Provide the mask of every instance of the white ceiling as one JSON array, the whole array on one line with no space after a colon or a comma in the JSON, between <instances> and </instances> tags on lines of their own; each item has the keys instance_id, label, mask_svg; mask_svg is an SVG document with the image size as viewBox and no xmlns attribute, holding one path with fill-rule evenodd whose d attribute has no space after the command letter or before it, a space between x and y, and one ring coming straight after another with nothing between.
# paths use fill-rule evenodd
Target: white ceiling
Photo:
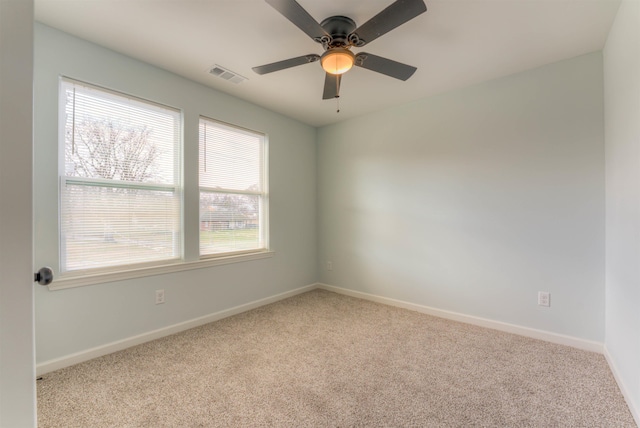
<instances>
[{"instance_id":1,"label":"white ceiling","mask_svg":"<svg viewBox=\"0 0 640 428\"><path fill-rule=\"evenodd\" d=\"M251 71L251 67L311 53L322 54L322 47L287 20L263 0L35 0L36 20L98 44L173 72L195 81L315 126L323 125L557 61L602 49L619 5L619 0L425 0L428 11L355 52L365 51L418 67L417 71L406 83L356 66L342 78L339 115L334 100L321 100L325 75L318 62L260 76ZM297 0L319 22L332 15L346 15L360 25L390 4L393 0ZM216 63L249 79L237 85L207 73Z\"/></svg>"}]
</instances>

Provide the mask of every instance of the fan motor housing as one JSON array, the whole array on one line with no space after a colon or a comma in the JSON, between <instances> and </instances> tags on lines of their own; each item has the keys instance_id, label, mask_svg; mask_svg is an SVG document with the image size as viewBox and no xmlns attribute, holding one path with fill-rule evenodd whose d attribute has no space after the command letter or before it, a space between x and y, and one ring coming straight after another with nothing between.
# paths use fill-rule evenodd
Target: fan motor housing
<instances>
[{"instance_id":1,"label":"fan motor housing","mask_svg":"<svg viewBox=\"0 0 640 428\"><path fill-rule=\"evenodd\" d=\"M357 28L355 22L350 18L343 16L332 16L323 20L320 24L325 31L330 34L332 39L328 45L328 48L349 46L348 37Z\"/></svg>"}]
</instances>

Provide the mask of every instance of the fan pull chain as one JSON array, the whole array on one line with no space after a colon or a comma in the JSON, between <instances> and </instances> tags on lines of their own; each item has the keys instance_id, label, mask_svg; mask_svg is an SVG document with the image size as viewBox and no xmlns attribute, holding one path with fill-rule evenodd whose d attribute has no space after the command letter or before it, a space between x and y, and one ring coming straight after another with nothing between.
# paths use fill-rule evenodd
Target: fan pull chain
<instances>
[{"instance_id":1,"label":"fan pull chain","mask_svg":"<svg viewBox=\"0 0 640 428\"><path fill-rule=\"evenodd\" d=\"M340 111L339 99L340 95L339 96L340 80L340 76L337 76L336 80L335 78L336 84L336 96L335 94L337 108L336 113L338 114Z\"/></svg>"}]
</instances>

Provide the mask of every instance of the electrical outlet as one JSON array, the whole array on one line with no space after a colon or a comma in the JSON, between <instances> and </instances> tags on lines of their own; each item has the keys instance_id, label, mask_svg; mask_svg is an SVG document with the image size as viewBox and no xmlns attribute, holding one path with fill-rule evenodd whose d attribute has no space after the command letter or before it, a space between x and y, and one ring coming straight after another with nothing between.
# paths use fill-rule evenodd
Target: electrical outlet
<instances>
[{"instance_id":1,"label":"electrical outlet","mask_svg":"<svg viewBox=\"0 0 640 428\"><path fill-rule=\"evenodd\" d=\"M332 271L333 270L333 266L332 261L327 261L326 264L326 268L328 271Z\"/></svg>"},{"instance_id":2,"label":"electrical outlet","mask_svg":"<svg viewBox=\"0 0 640 428\"><path fill-rule=\"evenodd\" d=\"M165 303L165 296L164 289L160 289L162 290L156 290L155 293L155 303L156 305Z\"/></svg>"},{"instance_id":3,"label":"electrical outlet","mask_svg":"<svg viewBox=\"0 0 640 428\"><path fill-rule=\"evenodd\" d=\"M541 306L550 307L550 292L539 291L538 294L538 305Z\"/></svg>"}]
</instances>

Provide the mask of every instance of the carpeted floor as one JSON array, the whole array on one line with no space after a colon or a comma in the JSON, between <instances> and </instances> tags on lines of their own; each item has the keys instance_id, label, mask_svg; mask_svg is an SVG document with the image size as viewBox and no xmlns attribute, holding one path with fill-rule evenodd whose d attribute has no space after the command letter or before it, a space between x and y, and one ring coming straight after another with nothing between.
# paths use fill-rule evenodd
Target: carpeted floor
<instances>
[{"instance_id":1,"label":"carpeted floor","mask_svg":"<svg viewBox=\"0 0 640 428\"><path fill-rule=\"evenodd\" d=\"M45 375L38 383L38 427L248 427L261 426L292 427L409 426L424 427L635 427L634 421L602 355L460 323L320 290L316 290L258 309Z\"/></svg>"}]
</instances>

